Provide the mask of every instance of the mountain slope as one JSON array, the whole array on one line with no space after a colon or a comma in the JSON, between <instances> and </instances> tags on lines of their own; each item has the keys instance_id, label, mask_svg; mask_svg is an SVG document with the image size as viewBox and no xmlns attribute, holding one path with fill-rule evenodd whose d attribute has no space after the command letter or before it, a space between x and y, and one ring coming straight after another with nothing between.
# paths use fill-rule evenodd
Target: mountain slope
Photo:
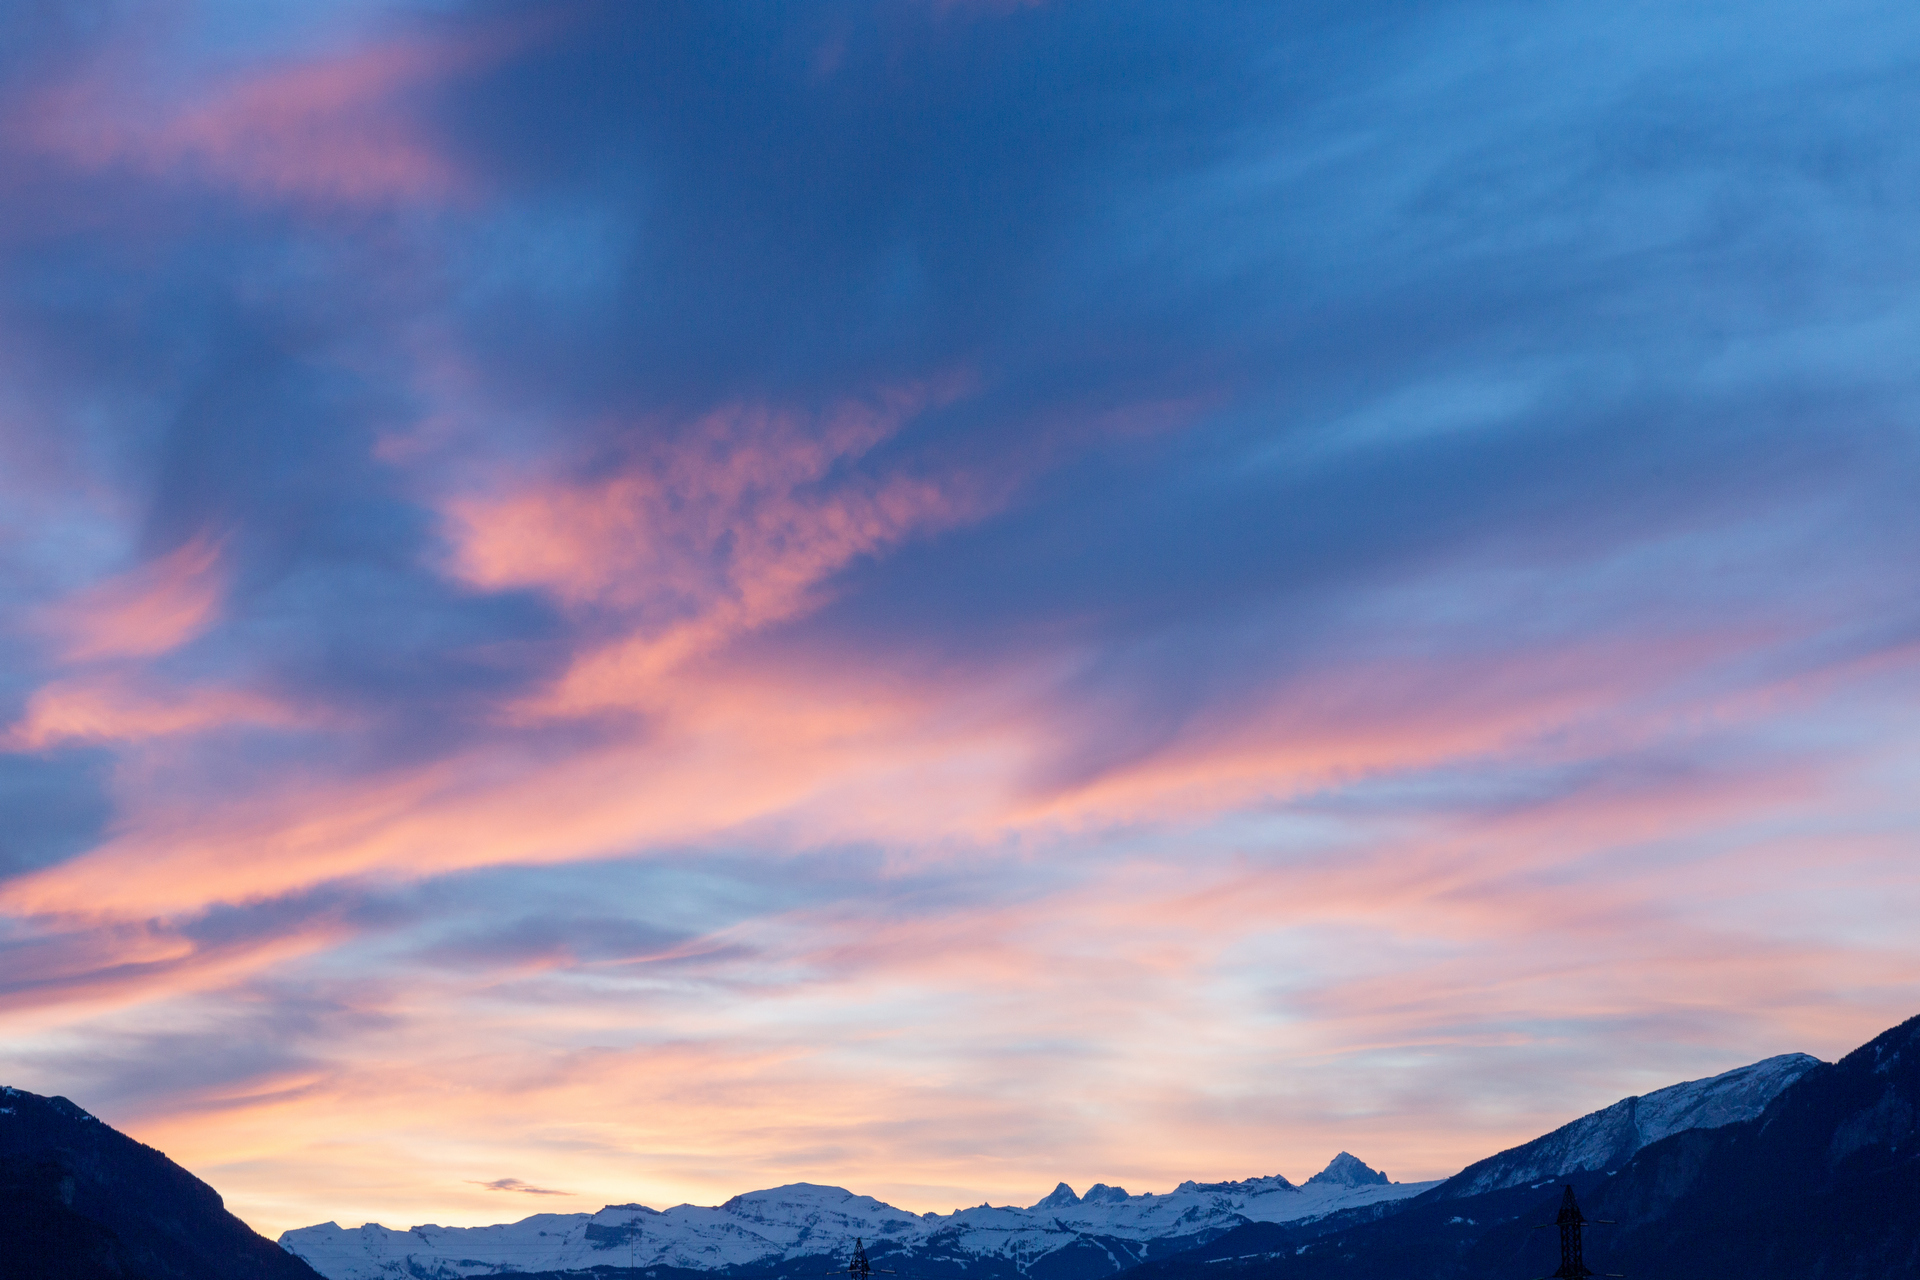
<instances>
[{"instance_id":1,"label":"mountain slope","mask_svg":"<svg viewBox=\"0 0 1920 1280\"><path fill-rule=\"evenodd\" d=\"M1647 1145L1685 1130L1715 1128L1757 1116L1781 1091L1821 1062L1806 1053L1776 1056L1705 1079L1681 1083L1640 1096L1628 1097L1531 1141L1470 1165L1444 1183L1437 1194L1445 1198L1461 1198L1581 1171L1614 1169Z\"/></svg>"},{"instance_id":2,"label":"mountain slope","mask_svg":"<svg viewBox=\"0 0 1920 1280\"><path fill-rule=\"evenodd\" d=\"M1529 1280L1553 1269L1557 1233L1532 1229L1553 1219L1563 1182L1573 1186L1587 1215L1619 1224L1589 1228L1588 1262L1596 1271L1621 1272L1638 1280L1727 1275L1752 1280L1859 1280L1920 1272L1920 1017L1890 1030L1837 1063L1800 1070L1758 1116L1717 1127L1688 1129L1650 1143L1613 1170L1582 1170L1530 1184L1462 1194L1458 1184L1472 1169L1376 1221L1350 1213L1296 1227L1243 1227L1184 1255L1141 1267L1137 1280L1352 1280L1406 1272L1437 1280Z\"/></svg>"},{"instance_id":3,"label":"mountain slope","mask_svg":"<svg viewBox=\"0 0 1920 1280\"><path fill-rule=\"evenodd\" d=\"M0 1090L0 1280L317 1280L311 1268L268 1242L227 1211L217 1192L159 1153L110 1128L62 1097L48 1098L8 1088Z\"/></svg>"},{"instance_id":4,"label":"mountain slope","mask_svg":"<svg viewBox=\"0 0 1920 1280\"><path fill-rule=\"evenodd\" d=\"M1149 1258L1179 1252L1250 1221L1290 1221L1414 1196L1434 1184L1395 1184L1344 1152L1304 1188L1277 1176L1235 1182L1183 1183L1171 1193L1130 1195L1122 1188L1097 1185L1081 1197L1063 1183L1031 1208L984 1205L947 1214L917 1215L838 1188L803 1183L739 1196L718 1207L677 1206L662 1212L637 1205L610 1206L593 1215L536 1215L517 1223L468 1229L421 1226L402 1232L373 1224L349 1230L330 1223L287 1232L280 1241L332 1280L387 1280L540 1273L606 1266L649 1273L722 1271L730 1276L807 1275L842 1267L855 1237L865 1239L873 1262L924 1278L1071 1280L1111 1275Z\"/></svg>"},{"instance_id":5,"label":"mountain slope","mask_svg":"<svg viewBox=\"0 0 1920 1280\"><path fill-rule=\"evenodd\" d=\"M1642 1152L1596 1200L1597 1211L1623 1221L1619 1253L1642 1274L1741 1274L1765 1280L1818 1276L1828 1280L1920 1274L1920 1016L1884 1033L1837 1063L1809 1071L1756 1121L1715 1131L1709 1141L1659 1143Z\"/></svg>"}]
</instances>

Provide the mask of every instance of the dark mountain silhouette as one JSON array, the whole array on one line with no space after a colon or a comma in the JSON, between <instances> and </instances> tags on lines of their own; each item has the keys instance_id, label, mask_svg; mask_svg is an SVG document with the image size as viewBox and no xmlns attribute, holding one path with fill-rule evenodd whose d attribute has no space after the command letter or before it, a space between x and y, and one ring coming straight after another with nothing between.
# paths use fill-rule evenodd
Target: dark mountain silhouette
<instances>
[{"instance_id":1,"label":"dark mountain silhouette","mask_svg":"<svg viewBox=\"0 0 1920 1280\"><path fill-rule=\"evenodd\" d=\"M1689 1129L1652 1143L1609 1167L1477 1194L1460 1194L1483 1171L1480 1164L1414 1199L1301 1224L1249 1224L1192 1251L1135 1268L1129 1275L1147 1280L1348 1280L1407 1273L1428 1280L1528 1280L1551 1272L1558 1263L1558 1233L1532 1229L1553 1220L1566 1185L1572 1185L1587 1216L1618 1222L1588 1229L1587 1258L1594 1271L1623 1273L1636 1280L1739 1276L1746 1280L1864 1280L1920 1273L1920 1017L1885 1032L1837 1063L1810 1066L1755 1118L1715 1128Z\"/></svg>"},{"instance_id":2,"label":"dark mountain silhouette","mask_svg":"<svg viewBox=\"0 0 1920 1280\"><path fill-rule=\"evenodd\" d=\"M110 1128L64 1098L0 1089L0 1280L317 1280L317 1273L227 1212L218 1193L158 1152Z\"/></svg>"}]
</instances>

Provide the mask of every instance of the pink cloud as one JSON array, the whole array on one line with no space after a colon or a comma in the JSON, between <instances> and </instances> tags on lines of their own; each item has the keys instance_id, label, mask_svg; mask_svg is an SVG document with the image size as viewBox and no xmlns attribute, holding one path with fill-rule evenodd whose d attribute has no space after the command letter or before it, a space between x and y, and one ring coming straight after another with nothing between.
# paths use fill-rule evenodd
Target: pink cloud
<instances>
[{"instance_id":1,"label":"pink cloud","mask_svg":"<svg viewBox=\"0 0 1920 1280\"><path fill-rule=\"evenodd\" d=\"M1334 647L1229 707L1203 709L1170 741L1082 782L1058 765L1100 732L1100 714L1062 699L1079 654L956 672L862 654L773 652L741 641L829 600L833 576L852 561L988 510L969 484L889 471L882 448L928 400L902 392L815 414L735 405L601 475L492 473L443 504L454 575L475 589L544 591L595 643L543 694L498 709L504 722L599 715L591 733L556 747L482 733L459 755L346 780L288 776L238 796L222 785L162 787L140 771L178 735L283 712L94 670L43 690L15 731L19 742L126 741L117 827L93 852L0 885L0 906L32 928L73 933L41 957L15 1027L186 1022L200 1005L244 1006L251 982L326 990L346 1029L314 1037L310 1064L175 1092L132 1129L200 1168L217 1168L234 1207L270 1229L326 1219L493 1221L499 1171L611 1201L708 1199L799 1178L842 1182L916 1208L1039 1197L1057 1177L1163 1188L1182 1178L1309 1172L1345 1146L1403 1178L1434 1176L1630 1092L1788 1049L1837 1052L1910 1000L1911 943L1861 940L1862 900L1902 901L1898 844L1810 822L1834 811L1887 812L1884 793L1839 805L1836 754L1735 754L1721 772L1645 777L1404 821L1353 784L1444 770L1502 775L1755 730L1833 710L1834 685L1805 679L1733 698L1690 683L1751 638L1730 632L1379 652ZM831 905L768 910L657 951L595 963L559 950L472 971L408 964L325 912L275 938L199 944L176 923L215 903L249 903L340 881L394 883L503 864L546 865L715 846L756 851L773 881L790 855L845 844L886 850L868 885ZM192 634L166 590L120 584L73 616L161 620L77 626L66 637ZM886 890L922 875L962 886L934 910L891 909ZM1609 1058L1595 1029L1634 1017L1657 1026ZM1827 891L1840 896L1814 928L1793 914ZM382 975L339 995L339 973ZM1352 808L1296 803L1323 790ZM151 581L201 581L175 566Z\"/></svg>"},{"instance_id":2,"label":"pink cloud","mask_svg":"<svg viewBox=\"0 0 1920 1280\"><path fill-rule=\"evenodd\" d=\"M928 793L902 787L946 757L941 745L914 734L915 703L876 697L854 705L811 697L806 690L714 674L675 680L648 730L539 764L510 749L482 747L443 762L358 782L327 785L298 782L276 791L225 797L215 809L142 792L124 832L82 857L0 886L0 904L28 912L86 910L139 913L189 909L197 903L280 894L322 880L362 874L409 878L478 866L611 857L645 844L704 839L793 811L852 783L847 799L879 821L891 815L918 831L940 807ZM23 739L71 722L47 717L15 730ZM947 803L979 809L971 781Z\"/></svg>"},{"instance_id":3,"label":"pink cloud","mask_svg":"<svg viewBox=\"0 0 1920 1280\"><path fill-rule=\"evenodd\" d=\"M1403 1178L1434 1176L1628 1093L1792 1048L1831 1054L1875 1028L1806 975L1856 991L1897 974L1903 959L1832 940L1787 941L1680 912L1653 912L1624 932L1608 917L1664 897L1655 871L1555 886L1514 883L1591 851L1547 848L1496 820L1457 833L1486 854L1476 893L1458 893L1473 871L1442 848L1384 844L1351 866L1338 859L1260 870L1163 851L1105 862L1057 892L900 915L871 900L750 920L729 932L753 947L680 985L655 972L629 983L607 970L507 984L498 975L405 985L360 1007L366 1029L308 1076L206 1092L133 1131L207 1163L235 1162L234 1204L256 1222L496 1220L498 1212L470 1182L511 1159L526 1180L605 1200L700 1201L805 1177L876 1193L912 1209L1038 1198L1056 1177L1163 1190L1182 1178L1307 1173L1345 1146ZM1615 1055L1574 1054L1573 1029L1630 1016L1668 1022ZM1741 865L1732 851L1700 871L1723 881ZM1396 855L1412 858L1414 887L1400 892ZM1854 865L1855 850L1828 850L1833 866Z\"/></svg>"},{"instance_id":4,"label":"pink cloud","mask_svg":"<svg viewBox=\"0 0 1920 1280\"><path fill-rule=\"evenodd\" d=\"M38 620L39 629L58 638L65 661L84 662L106 658L148 657L169 651L199 635L218 618L224 583L217 540L201 535L159 558L92 586L44 610Z\"/></svg>"},{"instance_id":5,"label":"pink cloud","mask_svg":"<svg viewBox=\"0 0 1920 1280\"><path fill-rule=\"evenodd\" d=\"M929 489L887 482L821 487L831 468L864 456L935 399L950 399L953 392L914 388L883 392L870 401L849 401L818 417L763 406L733 405L712 412L606 479L514 485L499 495L458 497L448 503L458 574L485 588L537 585L570 604L699 609L712 596L777 591L764 580L808 582L855 554L912 531L940 512L921 514Z\"/></svg>"},{"instance_id":6,"label":"pink cloud","mask_svg":"<svg viewBox=\"0 0 1920 1280\"><path fill-rule=\"evenodd\" d=\"M1725 654L1751 646L1753 636L1733 631L1674 637L1606 637L1494 650L1466 650L1409 656L1358 651L1323 654L1229 703L1203 706L1167 742L1076 779L1075 758L1099 732L1101 709L1047 708L1067 731L1051 743L1026 786L1024 818L1108 821L1123 813L1145 820L1291 800L1319 790L1337 790L1372 778L1444 767L1490 768L1503 761L1540 767L1645 748L1675 734L1675 690L1714 670ZM1822 681L1688 701L1696 730L1763 719L1785 702L1817 702Z\"/></svg>"},{"instance_id":7,"label":"pink cloud","mask_svg":"<svg viewBox=\"0 0 1920 1280\"><path fill-rule=\"evenodd\" d=\"M465 41L402 39L283 63L250 67L179 97L157 100L140 90L149 78L141 67L111 58L82 77L48 88L17 112L13 133L20 143L88 170L123 166L163 177L186 174L260 198L297 200L326 206L455 201L473 195L473 180L438 141L410 98L447 79L498 58L524 42L530 32L502 28Z\"/></svg>"},{"instance_id":8,"label":"pink cloud","mask_svg":"<svg viewBox=\"0 0 1920 1280\"><path fill-rule=\"evenodd\" d=\"M109 919L84 912L32 920L38 936L16 938L8 954L8 968L0 1004L23 1033L31 1025L19 1015L37 1013L44 1020L96 1016L106 1010L174 1000L240 982L260 972L322 949L351 933L336 916L322 916L251 937L213 942L197 941L182 931L180 918Z\"/></svg>"},{"instance_id":9,"label":"pink cloud","mask_svg":"<svg viewBox=\"0 0 1920 1280\"><path fill-rule=\"evenodd\" d=\"M746 632L801 615L821 603L825 579L855 560L918 534L974 519L991 509L977 485L964 478L933 480L898 474L831 481L834 470L857 462L929 405L952 399L964 383L886 391L869 400L849 401L818 417L756 406L732 406L713 412L604 479L519 483L492 495L455 497L445 504L457 576L483 588L537 587L577 609L612 611L634 619L620 635L582 657L549 694L527 703L527 716L576 715L658 701L663 676L688 662L711 656Z\"/></svg>"},{"instance_id":10,"label":"pink cloud","mask_svg":"<svg viewBox=\"0 0 1920 1280\"><path fill-rule=\"evenodd\" d=\"M906 863L1018 833L1093 832L1132 822L1165 829L1395 772L1526 759L1538 763L1637 746L1671 731L1668 712L1636 701L1672 675L1671 655L1607 653L1588 663L1502 658L1495 688L1478 661L1399 674L1363 662L1331 667L1217 722L1204 722L1159 753L1081 787L1035 793L1027 782L1075 727L1037 696L1059 672L897 674L875 664L779 666L730 655L725 646L753 623L808 606L821 569L847 553L834 522L844 507L777 488L770 503L794 536L706 575L688 570L683 618L627 632L583 657L549 694L506 712L517 719L620 709L644 711L644 720L571 753L539 761L486 742L445 761L351 784L298 785L175 812L162 797L146 797L126 831L85 857L12 882L0 900L20 910L63 911L82 901L117 910L183 909L202 901L278 894L345 875L425 876L476 866L608 857L659 844L747 836L777 849L838 840L885 840ZM61 692L14 730L19 741L117 729L212 726L225 716L276 714L268 707L157 707ZM551 580L577 600L630 599L619 572L581 576L571 560L482 560L467 570L492 582ZM1697 778L1657 805L1599 796L1596 820L1617 832L1671 821L1677 804L1725 812ZM590 506L582 545L625 547L632 506ZM683 544L704 552L726 523L696 511ZM540 506L541 520L574 520L579 506ZM640 538L623 563L658 554ZM1764 784L1784 801L1798 793L1774 778ZM748 520L739 544L752 551L759 535ZM1415 696L1424 687L1451 690L1451 697Z\"/></svg>"},{"instance_id":11,"label":"pink cloud","mask_svg":"<svg viewBox=\"0 0 1920 1280\"><path fill-rule=\"evenodd\" d=\"M1905 999L1913 948L1753 925L1753 909L1722 910L1731 886L1761 886L1804 904L1813 884L1884 896L1904 853L1897 843L1794 828L1832 796L1793 770L1705 787L1663 784L1409 826L1359 819L1306 850L1219 843L1202 824L1131 833L1116 853L1073 858L1037 824L1000 848L962 841L938 856L1005 884L1058 862L1053 887L898 911L870 896L749 918L677 950L707 959L685 975L548 961L402 981L354 995L352 1033L317 1048L314 1067L183 1095L132 1131L200 1167L231 1166L229 1200L255 1223L282 1227L320 1220L495 1221L482 1181L504 1168L591 1199L703 1200L803 1177L848 1184L916 1209L1037 1198L1056 1176L1161 1189L1182 1178L1308 1172L1345 1146L1403 1178L1436 1176L1617 1097L1789 1048L1836 1053ZM455 789L303 793L281 808L179 814L171 832L143 812L148 839L72 881L59 905L126 939L102 953L149 965L75 987L74 1016L144 995L150 1015L217 983L270 972L293 982L334 923L325 916L285 944L176 954L173 934L110 922L177 895L242 899L283 873L310 879L352 862L369 875L578 855L584 840L697 829L700 810L790 804L819 782L760 778L807 762L796 736L762 759L723 733L703 744L671 739L652 756L637 742L526 780ZM866 792L878 826L936 840L953 822L918 779L940 757L907 732L929 708L906 702L811 740L826 774L878 769L891 749L900 772ZM801 690L771 686L736 691L741 726L793 734L764 711ZM1613 1056L1592 1054L1592 1029L1626 1017L1662 1024ZM683 796L701 769L672 770L670 760L710 753L711 789ZM1684 866L1645 853L1663 839L1700 851ZM368 962L337 950L316 973ZM1713 837L1747 826L1756 834L1709 850ZM185 853L224 845L220 858L196 865Z\"/></svg>"},{"instance_id":12,"label":"pink cloud","mask_svg":"<svg viewBox=\"0 0 1920 1280\"><path fill-rule=\"evenodd\" d=\"M212 687L171 688L157 685L147 689L131 678L113 676L57 681L38 690L29 699L23 714L0 740L8 749L33 751L68 743L127 743L242 725L293 726L303 720L273 700L246 691Z\"/></svg>"}]
</instances>

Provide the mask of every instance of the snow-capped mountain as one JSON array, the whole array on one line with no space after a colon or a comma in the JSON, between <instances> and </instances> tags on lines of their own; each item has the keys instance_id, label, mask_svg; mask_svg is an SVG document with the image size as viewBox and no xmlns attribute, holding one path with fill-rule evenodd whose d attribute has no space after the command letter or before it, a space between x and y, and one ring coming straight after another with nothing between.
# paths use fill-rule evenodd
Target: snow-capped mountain
<instances>
[{"instance_id":1,"label":"snow-capped mountain","mask_svg":"<svg viewBox=\"0 0 1920 1280\"><path fill-rule=\"evenodd\" d=\"M1453 1198L1445 1186L1375 1214L1343 1214L1311 1223L1242 1226L1195 1250L1144 1264L1121 1280L1365 1280L1406 1275L1424 1280L1515 1280L1549 1273L1559 1256L1558 1233L1531 1229L1554 1219L1570 1187L1588 1221L1611 1224L1585 1234L1585 1260L1592 1269L1637 1277L1738 1277L1742 1280L1870 1280L1920 1276L1920 1016L1879 1035L1834 1064L1777 1061L1747 1075L1747 1086L1760 1093L1783 1075L1795 1076L1755 1117L1716 1125L1739 1081L1691 1090L1700 1107L1666 1110L1669 1123L1695 1116L1705 1122L1650 1143L1620 1164ZM1676 1099L1647 1096L1634 1111L1641 1118Z\"/></svg>"},{"instance_id":2,"label":"snow-capped mountain","mask_svg":"<svg viewBox=\"0 0 1920 1280\"><path fill-rule=\"evenodd\" d=\"M1106 1276L1148 1258L1188 1248L1249 1221L1292 1221L1413 1196L1436 1183L1393 1183L1344 1151L1320 1174L1298 1188L1279 1175L1236 1182L1183 1183L1169 1194L1134 1194L1099 1183L1080 1196L1064 1183L1030 1208L983 1205L946 1214L917 1215L842 1189L803 1183L738 1196L718 1207L677 1206L662 1212L638 1205L609 1206L593 1214L541 1214L512 1224L475 1228L415 1227L402 1232L374 1224L348 1230L331 1223L289 1231L280 1242L332 1280L451 1280L455 1277L573 1270L607 1266L779 1275L783 1263L824 1258L842 1264L854 1238L863 1238L876 1263L915 1276ZM822 1270L818 1264L795 1272L795 1278Z\"/></svg>"},{"instance_id":3,"label":"snow-capped mountain","mask_svg":"<svg viewBox=\"0 0 1920 1280\"><path fill-rule=\"evenodd\" d=\"M1645 1095L1628 1097L1529 1142L1473 1164L1447 1181L1439 1194L1448 1198L1469 1196L1580 1171L1616 1168L1652 1142L1685 1130L1718 1128L1755 1117L1783 1090L1821 1061L1807 1054L1785 1054L1707 1078L1674 1085Z\"/></svg>"},{"instance_id":4,"label":"snow-capped mountain","mask_svg":"<svg viewBox=\"0 0 1920 1280\"><path fill-rule=\"evenodd\" d=\"M1385 1174L1372 1169L1350 1154L1343 1151L1334 1157L1327 1167L1307 1180L1308 1187L1325 1184L1352 1187L1387 1184L1388 1180Z\"/></svg>"},{"instance_id":5,"label":"snow-capped mountain","mask_svg":"<svg viewBox=\"0 0 1920 1280\"><path fill-rule=\"evenodd\" d=\"M1300 1187L1277 1175L1236 1182L1184 1182L1167 1194L1135 1194L1099 1183L1080 1196L1064 1183L1029 1208L984 1206L921 1216L839 1188L803 1183L741 1195L717 1207L677 1206L662 1212L638 1205L609 1206L594 1214L541 1214L511 1224L474 1228L315 1225L284 1233L280 1243L331 1280L455 1280L460 1277L576 1271L597 1267L637 1268L656 1280L697 1280L685 1273L719 1271L742 1280L808 1280L843 1262L853 1239L863 1238L877 1266L894 1268L907 1280L1097 1280L1146 1261L1193 1249L1248 1223L1303 1223L1338 1212L1407 1200L1429 1190L1444 1199L1476 1195L1584 1171L1617 1168L1650 1143L1685 1130L1717 1128L1753 1118L1819 1060L1791 1053L1624 1100L1472 1166L1442 1183L1394 1183L1345 1151Z\"/></svg>"}]
</instances>

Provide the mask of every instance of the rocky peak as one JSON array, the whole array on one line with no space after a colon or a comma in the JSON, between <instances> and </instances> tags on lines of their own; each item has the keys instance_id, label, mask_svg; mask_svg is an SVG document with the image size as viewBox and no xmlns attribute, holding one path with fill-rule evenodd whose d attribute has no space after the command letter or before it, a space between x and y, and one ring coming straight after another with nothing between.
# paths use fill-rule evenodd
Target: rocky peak
<instances>
[{"instance_id":1,"label":"rocky peak","mask_svg":"<svg viewBox=\"0 0 1920 1280\"><path fill-rule=\"evenodd\" d=\"M1062 1209L1081 1204L1081 1199L1067 1183L1059 1182L1053 1191L1034 1205L1032 1209Z\"/></svg>"},{"instance_id":2,"label":"rocky peak","mask_svg":"<svg viewBox=\"0 0 1920 1280\"><path fill-rule=\"evenodd\" d=\"M1309 1186L1319 1184L1352 1187L1389 1184L1389 1179L1384 1172L1376 1171L1348 1152L1342 1151L1334 1157L1324 1169L1307 1180Z\"/></svg>"}]
</instances>

